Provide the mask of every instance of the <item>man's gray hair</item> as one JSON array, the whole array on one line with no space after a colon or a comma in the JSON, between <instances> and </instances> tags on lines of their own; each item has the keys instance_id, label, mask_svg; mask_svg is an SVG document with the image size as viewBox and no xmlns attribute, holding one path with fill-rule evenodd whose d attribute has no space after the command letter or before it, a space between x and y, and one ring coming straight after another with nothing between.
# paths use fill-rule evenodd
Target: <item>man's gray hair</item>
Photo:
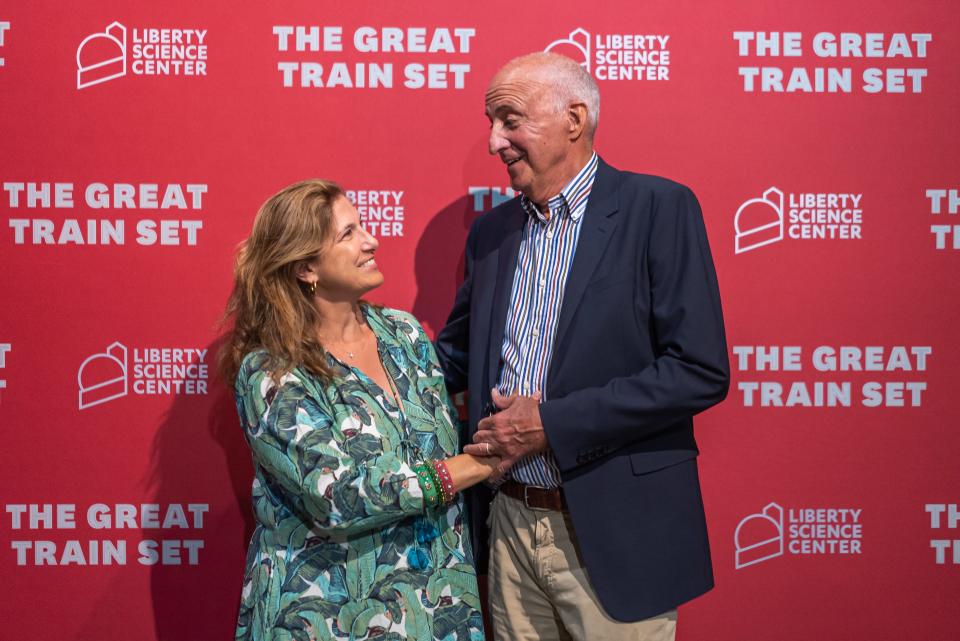
<instances>
[{"instance_id":1,"label":"man's gray hair","mask_svg":"<svg viewBox=\"0 0 960 641\"><path fill-rule=\"evenodd\" d=\"M506 66L523 65L535 65L540 76L553 87L558 111L563 112L573 103L584 103L587 108L587 119L586 134L591 141L598 124L600 109L600 94L596 82L592 76L583 66L567 56L551 53L537 52L522 56L510 61Z\"/></svg>"}]
</instances>

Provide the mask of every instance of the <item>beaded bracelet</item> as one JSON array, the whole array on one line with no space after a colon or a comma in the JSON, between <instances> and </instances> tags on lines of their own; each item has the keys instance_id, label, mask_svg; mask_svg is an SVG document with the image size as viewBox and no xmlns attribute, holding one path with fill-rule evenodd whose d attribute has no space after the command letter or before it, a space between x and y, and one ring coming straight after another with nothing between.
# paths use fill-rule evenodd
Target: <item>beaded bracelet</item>
<instances>
[{"instance_id":1,"label":"beaded bracelet","mask_svg":"<svg viewBox=\"0 0 960 641\"><path fill-rule=\"evenodd\" d=\"M444 489L439 477L435 469L435 461L429 459L426 463L427 470L438 493L439 502L441 505L446 503L446 497L444 493Z\"/></svg>"},{"instance_id":2,"label":"beaded bracelet","mask_svg":"<svg viewBox=\"0 0 960 641\"><path fill-rule=\"evenodd\" d=\"M433 465L440 484L441 493L444 503L449 503L454 500L456 493L448 468L445 462L441 460L434 460Z\"/></svg>"},{"instance_id":3,"label":"beaded bracelet","mask_svg":"<svg viewBox=\"0 0 960 641\"><path fill-rule=\"evenodd\" d=\"M425 503L428 508L436 508L440 503L439 488L431 473L432 465L425 463L418 463L411 468L417 475L418 481L422 489Z\"/></svg>"}]
</instances>

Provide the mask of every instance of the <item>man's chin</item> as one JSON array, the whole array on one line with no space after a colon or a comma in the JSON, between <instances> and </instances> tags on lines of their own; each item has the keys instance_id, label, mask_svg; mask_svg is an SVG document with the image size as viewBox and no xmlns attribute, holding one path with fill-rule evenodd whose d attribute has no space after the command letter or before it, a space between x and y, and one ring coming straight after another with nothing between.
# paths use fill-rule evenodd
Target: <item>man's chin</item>
<instances>
[{"instance_id":1,"label":"man's chin","mask_svg":"<svg viewBox=\"0 0 960 641\"><path fill-rule=\"evenodd\" d=\"M529 181L523 179L522 175L515 175L508 170L508 175L510 179L510 186L516 193L525 193L525 190L529 188Z\"/></svg>"}]
</instances>

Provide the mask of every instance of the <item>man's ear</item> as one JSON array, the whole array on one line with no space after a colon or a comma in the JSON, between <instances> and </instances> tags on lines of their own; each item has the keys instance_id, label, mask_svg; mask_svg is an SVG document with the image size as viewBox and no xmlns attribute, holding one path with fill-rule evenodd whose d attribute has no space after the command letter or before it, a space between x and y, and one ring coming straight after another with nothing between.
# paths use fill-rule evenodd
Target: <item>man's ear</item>
<instances>
[{"instance_id":1,"label":"man's ear","mask_svg":"<svg viewBox=\"0 0 960 641\"><path fill-rule=\"evenodd\" d=\"M588 113L587 106L583 103L571 103L568 107L567 112L569 136L571 141L579 140L585 134L587 125Z\"/></svg>"}]
</instances>

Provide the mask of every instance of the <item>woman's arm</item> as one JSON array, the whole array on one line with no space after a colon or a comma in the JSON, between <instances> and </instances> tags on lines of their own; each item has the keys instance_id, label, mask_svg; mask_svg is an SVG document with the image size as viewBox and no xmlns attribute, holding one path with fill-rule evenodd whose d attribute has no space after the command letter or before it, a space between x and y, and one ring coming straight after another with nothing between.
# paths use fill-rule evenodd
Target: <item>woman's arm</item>
<instances>
[{"instance_id":1,"label":"woman's arm","mask_svg":"<svg viewBox=\"0 0 960 641\"><path fill-rule=\"evenodd\" d=\"M499 457L478 457L468 454L461 454L444 460L453 482L455 491L460 491L486 480L495 474L500 461Z\"/></svg>"},{"instance_id":2,"label":"woman's arm","mask_svg":"<svg viewBox=\"0 0 960 641\"><path fill-rule=\"evenodd\" d=\"M320 407L295 375L287 374L278 386L263 368L244 368L238 381L242 423L256 463L296 505L290 506L304 511L313 519L315 528L334 534L350 535L379 528L412 515L423 514L427 508L421 481L413 468L418 462L404 461L390 452L371 456L365 455L356 436L349 437L336 428L330 415ZM500 459L462 454L443 459L456 492L485 480L495 473ZM444 399L449 405L449 397L444 393Z\"/></svg>"},{"instance_id":3,"label":"woman's arm","mask_svg":"<svg viewBox=\"0 0 960 641\"><path fill-rule=\"evenodd\" d=\"M256 463L275 486L271 491L287 495L290 508L304 511L313 520L315 528L333 535L350 535L375 529L425 511L424 495L412 466L390 452L369 455L361 441L365 434L347 435L340 431L331 418L307 392L300 380L290 373L277 386L264 369L251 372L247 380L238 381L243 426Z\"/></svg>"}]
</instances>

